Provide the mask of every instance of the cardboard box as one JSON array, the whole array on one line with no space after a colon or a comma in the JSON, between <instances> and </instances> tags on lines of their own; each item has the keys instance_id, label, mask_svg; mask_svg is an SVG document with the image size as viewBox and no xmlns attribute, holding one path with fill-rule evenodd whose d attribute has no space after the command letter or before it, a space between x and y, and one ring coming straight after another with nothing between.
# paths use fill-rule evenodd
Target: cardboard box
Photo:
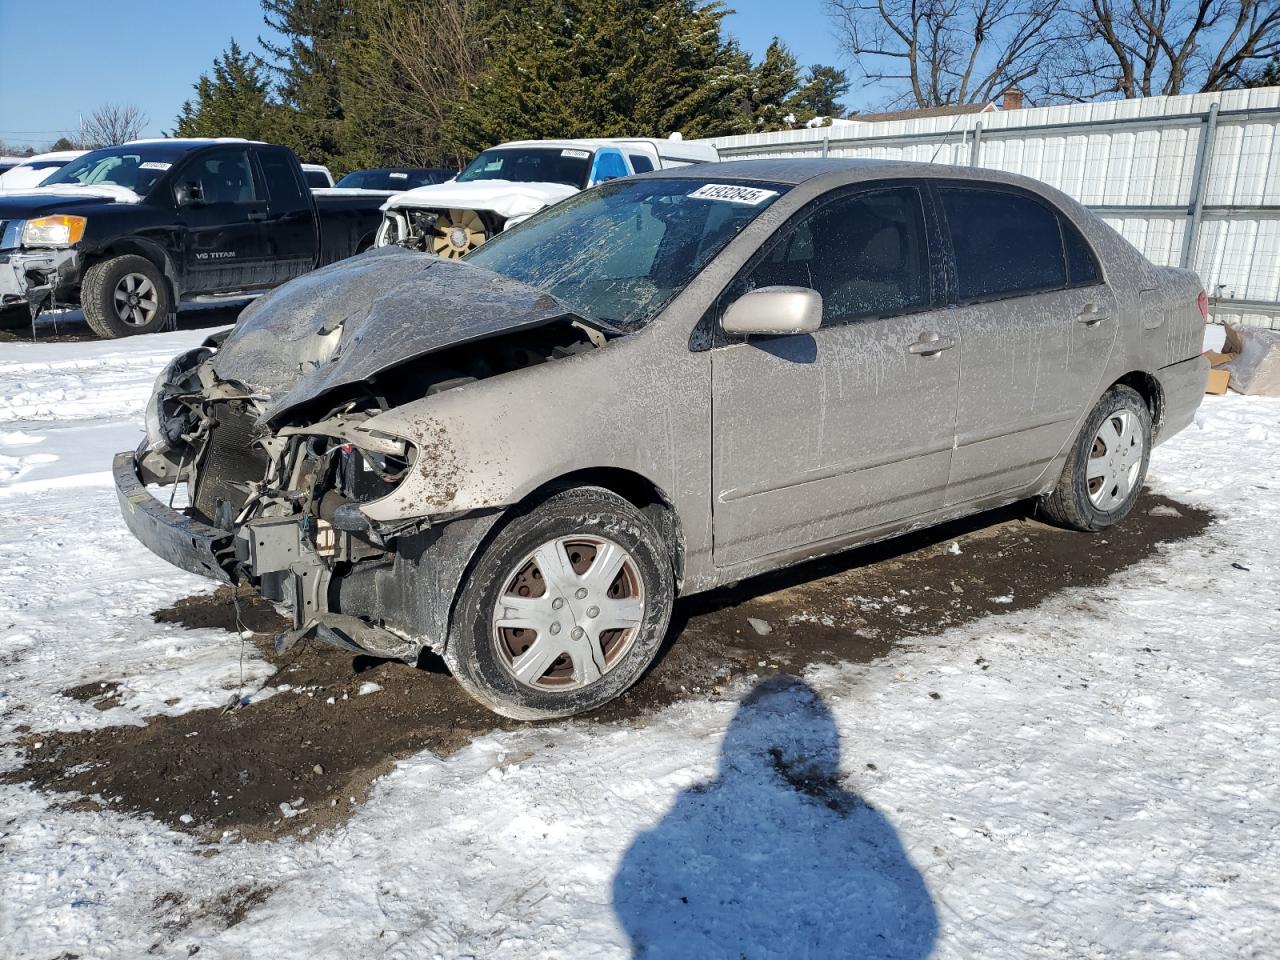
<instances>
[{"instance_id":1,"label":"cardboard box","mask_svg":"<svg viewBox=\"0 0 1280 960\"><path fill-rule=\"evenodd\" d=\"M1223 369L1211 369L1208 374L1205 390L1205 394L1217 395L1221 395L1227 392L1230 380L1230 371Z\"/></svg>"},{"instance_id":2,"label":"cardboard box","mask_svg":"<svg viewBox=\"0 0 1280 960\"><path fill-rule=\"evenodd\" d=\"M1211 367L1218 367L1233 360L1239 354L1234 352L1228 353L1223 353L1210 350L1206 350L1204 354L1208 359Z\"/></svg>"}]
</instances>

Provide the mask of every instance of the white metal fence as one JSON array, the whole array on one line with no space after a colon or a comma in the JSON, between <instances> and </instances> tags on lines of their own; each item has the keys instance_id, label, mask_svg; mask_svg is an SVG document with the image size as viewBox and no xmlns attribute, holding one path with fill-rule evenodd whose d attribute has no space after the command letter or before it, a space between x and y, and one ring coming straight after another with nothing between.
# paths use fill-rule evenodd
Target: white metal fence
<instances>
[{"instance_id":1,"label":"white metal fence","mask_svg":"<svg viewBox=\"0 0 1280 960\"><path fill-rule=\"evenodd\" d=\"M832 127L711 139L725 159L788 156L866 157L982 166L1027 175L1051 184L1092 208L1155 263L1195 267L1213 301L1214 320L1280 328L1280 87L1174 97L1162 97L882 122L853 122Z\"/></svg>"}]
</instances>

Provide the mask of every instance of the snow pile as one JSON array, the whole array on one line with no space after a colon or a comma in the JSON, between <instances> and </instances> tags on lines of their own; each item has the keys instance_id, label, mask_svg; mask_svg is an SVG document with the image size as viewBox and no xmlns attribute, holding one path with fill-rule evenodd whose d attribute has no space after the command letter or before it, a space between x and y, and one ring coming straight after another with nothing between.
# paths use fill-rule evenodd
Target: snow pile
<instances>
[{"instance_id":1,"label":"snow pile","mask_svg":"<svg viewBox=\"0 0 1280 960\"><path fill-rule=\"evenodd\" d=\"M1209 398L1193 426L1154 453L1151 476L1160 493L1210 506L1220 518L1200 539L1179 543L1106 583L919 640L871 664L820 668L798 683L737 690L733 700L680 703L639 726L608 726L586 720L489 735L444 761L424 752L396 766L348 823L313 839L204 845L143 818L70 809L65 798L0 784L0 937L6 957L243 957L664 957L871 957L1010 958L1270 956L1280 954L1280 837L1275 830L1280 745L1280 483L1280 400ZM150 714L219 703L239 681L239 644L226 634L152 624L148 612L203 587L136 546L117 520L112 490L70 480L64 486L10 493L0 514L0 740L12 744L19 732L141 721ZM121 416L91 423L84 396L119 344L97 345L99 363L75 366L75 350L52 357L6 349L0 395L9 401L18 383L31 397L0 433L8 459L45 451L76 460L60 431L78 424L124 442L159 365L194 334L128 345L146 354L107 379ZM56 692L79 682L120 681L121 705L102 713ZM267 665L248 657L246 675L264 678ZM27 484L40 463L0 483ZM20 762L9 746L0 768Z\"/></svg>"}]
</instances>

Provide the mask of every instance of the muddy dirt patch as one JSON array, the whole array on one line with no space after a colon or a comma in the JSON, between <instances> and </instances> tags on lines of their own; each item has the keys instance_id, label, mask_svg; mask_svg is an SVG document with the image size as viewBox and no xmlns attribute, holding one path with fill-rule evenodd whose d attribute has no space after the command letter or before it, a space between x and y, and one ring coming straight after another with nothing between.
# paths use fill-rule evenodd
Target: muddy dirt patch
<instances>
[{"instance_id":1,"label":"muddy dirt patch","mask_svg":"<svg viewBox=\"0 0 1280 960\"><path fill-rule=\"evenodd\" d=\"M83 798L106 807L150 814L167 824L215 839L228 831L251 840L314 830L342 821L364 797L372 781L403 758L425 750L445 756L489 731L514 726L471 702L434 657L416 666L357 657L310 642L278 657L270 640L285 625L268 604L242 596L238 613L228 590L191 597L155 614L157 620L189 626L255 631L253 641L278 671L245 707L152 718L145 726L38 735L42 748L28 750L25 766L6 777ZM716 697L727 684L745 676L801 672L813 663L873 660L907 637L926 636L988 615L1033 607L1055 593L1095 585L1172 542L1199 535L1212 520L1208 513L1147 493L1124 525L1103 534L1085 535L1038 523L1023 506L991 513L808 564L680 602L664 652L652 670L626 696L576 723L633 722L679 699ZM92 704L110 703L115 691L110 679L65 691Z\"/></svg>"}]
</instances>

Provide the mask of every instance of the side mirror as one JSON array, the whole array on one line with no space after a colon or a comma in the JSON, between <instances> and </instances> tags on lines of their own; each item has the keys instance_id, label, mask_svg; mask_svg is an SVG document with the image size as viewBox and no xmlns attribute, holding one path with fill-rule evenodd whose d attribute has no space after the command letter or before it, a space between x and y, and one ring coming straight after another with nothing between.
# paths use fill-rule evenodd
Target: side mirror
<instances>
[{"instance_id":1,"label":"side mirror","mask_svg":"<svg viewBox=\"0 0 1280 960\"><path fill-rule=\"evenodd\" d=\"M203 192L201 186L197 181L178 184L175 189L175 198L178 206L195 206L204 204Z\"/></svg>"},{"instance_id":2,"label":"side mirror","mask_svg":"<svg viewBox=\"0 0 1280 960\"><path fill-rule=\"evenodd\" d=\"M722 327L726 333L742 335L762 334L767 335L787 335L809 333L817 330L821 324L823 310L822 297L815 291L804 287L782 286L770 286L756 289L742 296L729 306L722 317Z\"/></svg>"}]
</instances>

